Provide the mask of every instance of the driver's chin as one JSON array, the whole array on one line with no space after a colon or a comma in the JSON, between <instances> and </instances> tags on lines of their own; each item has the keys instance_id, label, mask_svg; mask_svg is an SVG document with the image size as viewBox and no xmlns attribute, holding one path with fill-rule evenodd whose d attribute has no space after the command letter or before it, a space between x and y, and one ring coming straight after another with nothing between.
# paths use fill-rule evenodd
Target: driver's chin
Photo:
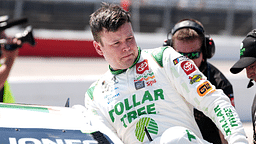
<instances>
[{"instance_id":1,"label":"driver's chin","mask_svg":"<svg viewBox=\"0 0 256 144\"><path fill-rule=\"evenodd\" d=\"M125 58L121 60L121 62L124 66L128 67L128 68L132 66L135 60L135 57L134 56L128 59Z\"/></svg>"},{"instance_id":2,"label":"driver's chin","mask_svg":"<svg viewBox=\"0 0 256 144\"><path fill-rule=\"evenodd\" d=\"M127 69L133 65L133 61L129 60L131 61L123 61L120 66L121 67L123 68L121 69Z\"/></svg>"},{"instance_id":3,"label":"driver's chin","mask_svg":"<svg viewBox=\"0 0 256 144\"><path fill-rule=\"evenodd\" d=\"M127 69L132 66L133 63L124 63L123 66L122 70L123 69Z\"/></svg>"}]
</instances>

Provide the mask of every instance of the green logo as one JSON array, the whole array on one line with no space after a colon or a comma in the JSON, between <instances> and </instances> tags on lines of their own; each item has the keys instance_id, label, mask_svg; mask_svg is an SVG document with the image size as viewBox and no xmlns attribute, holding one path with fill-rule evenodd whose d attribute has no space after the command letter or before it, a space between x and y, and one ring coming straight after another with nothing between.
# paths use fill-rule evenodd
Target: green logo
<instances>
[{"instance_id":1,"label":"green logo","mask_svg":"<svg viewBox=\"0 0 256 144\"><path fill-rule=\"evenodd\" d=\"M222 109L218 104L214 109L215 112L219 120L219 122L222 126L222 127L225 132L226 136L228 136L232 134L231 131L232 127L234 127L238 126L238 124L236 118L234 117L233 110L230 108L224 108Z\"/></svg>"},{"instance_id":2,"label":"green logo","mask_svg":"<svg viewBox=\"0 0 256 144\"><path fill-rule=\"evenodd\" d=\"M196 137L192 134L191 134L189 130L186 130L189 141L192 141L192 139L196 139Z\"/></svg>"},{"instance_id":3,"label":"green logo","mask_svg":"<svg viewBox=\"0 0 256 144\"><path fill-rule=\"evenodd\" d=\"M145 118L141 118L137 123L136 126L135 135L140 142L144 142L142 141L144 140L146 135L145 128L146 127L149 133L157 135L158 133L158 126L156 122L152 119L148 117L143 117Z\"/></svg>"},{"instance_id":4,"label":"green logo","mask_svg":"<svg viewBox=\"0 0 256 144\"><path fill-rule=\"evenodd\" d=\"M245 48L241 48L243 49L240 49L240 56L242 56L244 54Z\"/></svg>"}]
</instances>

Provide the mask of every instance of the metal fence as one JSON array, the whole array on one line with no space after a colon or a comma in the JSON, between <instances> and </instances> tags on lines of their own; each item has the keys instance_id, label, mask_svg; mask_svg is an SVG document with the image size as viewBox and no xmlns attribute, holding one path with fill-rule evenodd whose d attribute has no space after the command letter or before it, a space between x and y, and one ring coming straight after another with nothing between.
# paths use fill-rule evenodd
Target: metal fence
<instances>
[{"instance_id":1,"label":"metal fence","mask_svg":"<svg viewBox=\"0 0 256 144\"><path fill-rule=\"evenodd\" d=\"M246 35L251 29L256 28L256 0L130 0L131 4L129 8L132 14L132 18L134 31L139 32L153 33L158 32L168 32L174 24L181 19L186 18L193 18L202 22L205 28L207 33L211 34L230 35ZM90 27L88 23L90 14L94 12L98 8L99 8L102 1L98 0L0 0L0 15L8 15L12 18L29 17L29 22L34 28L39 29L80 30L86 30ZM106 2L119 4L121 0L104 0Z\"/></svg>"}]
</instances>

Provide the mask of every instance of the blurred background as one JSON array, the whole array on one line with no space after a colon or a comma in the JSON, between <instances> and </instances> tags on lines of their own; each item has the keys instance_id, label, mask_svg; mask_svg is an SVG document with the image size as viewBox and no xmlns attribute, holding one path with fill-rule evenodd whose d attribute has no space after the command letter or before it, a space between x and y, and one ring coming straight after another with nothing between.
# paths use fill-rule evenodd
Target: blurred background
<instances>
[{"instance_id":1,"label":"blurred background","mask_svg":"<svg viewBox=\"0 0 256 144\"><path fill-rule=\"evenodd\" d=\"M26 44L21 49L18 57L8 79L17 103L36 104L58 106L64 106L68 97L71 105L79 104L84 105L84 95L91 83L108 70L108 66L104 59L97 54L92 45L92 37L89 26L89 19L90 14L100 7L102 1L98 0L0 0L0 15L7 15L12 19L17 19L27 17L29 21L27 25L22 25L7 29L6 32L10 37L21 31L28 25L33 26L33 33L36 40L36 46L32 47ZM230 67L239 59L239 54L240 44L248 32L256 27L256 0L104 0L106 2L119 4L131 12L134 31L137 43L142 49L147 48L153 48L162 46L164 40L167 39L167 33L171 30L175 23L184 18L191 18L199 20L204 26L206 33L212 37L215 43L216 49L214 57L208 61L212 63L223 72L233 85L236 108L243 122L244 121L251 121L251 115L250 110L253 98L256 92L254 87L247 89L246 87L249 81L244 71L237 75L234 75L229 72Z\"/></svg>"},{"instance_id":2,"label":"blurred background","mask_svg":"<svg viewBox=\"0 0 256 144\"><path fill-rule=\"evenodd\" d=\"M229 35L244 35L254 27L256 26L256 1L252 0L105 0L105 2L120 4L132 13L133 26L135 32L141 32L152 33L169 31L176 22L183 18L193 18L202 22L208 34ZM84 31L89 29L88 20L89 22L89 15L98 8L100 7L101 0L0 0L0 15L8 15L12 18L28 17L30 23L36 29L71 30L80 30Z\"/></svg>"}]
</instances>

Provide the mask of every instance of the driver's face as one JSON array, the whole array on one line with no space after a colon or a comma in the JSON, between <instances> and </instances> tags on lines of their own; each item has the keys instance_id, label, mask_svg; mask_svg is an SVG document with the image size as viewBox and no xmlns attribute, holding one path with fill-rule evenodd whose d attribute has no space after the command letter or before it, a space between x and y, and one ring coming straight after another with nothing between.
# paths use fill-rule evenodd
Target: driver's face
<instances>
[{"instance_id":1,"label":"driver's face","mask_svg":"<svg viewBox=\"0 0 256 144\"><path fill-rule=\"evenodd\" d=\"M101 38L102 44L99 42L94 41L94 47L95 47L98 54L103 55L106 60L114 70L122 69L126 69L132 66L134 62L138 55L138 50L134 35L131 24L131 23L126 22L128 23L123 24L116 32L107 31L105 28L101 33Z\"/></svg>"}]
</instances>

